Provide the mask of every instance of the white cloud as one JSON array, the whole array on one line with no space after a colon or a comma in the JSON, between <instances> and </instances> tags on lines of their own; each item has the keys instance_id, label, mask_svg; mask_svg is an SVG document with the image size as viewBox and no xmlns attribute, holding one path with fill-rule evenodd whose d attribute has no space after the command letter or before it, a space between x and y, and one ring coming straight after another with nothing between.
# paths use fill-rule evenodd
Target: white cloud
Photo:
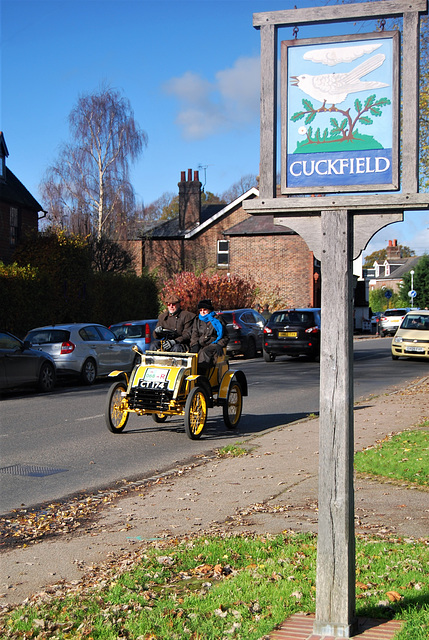
<instances>
[{"instance_id":1,"label":"white cloud","mask_svg":"<svg viewBox=\"0 0 429 640\"><path fill-rule=\"evenodd\" d=\"M188 71L183 76L170 79L164 86L165 92L176 97L179 103L179 109L177 121L182 130L183 136L188 139L201 139L236 128L241 128L259 117L260 67L259 58L242 57L237 60L232 68L217 71L214 82L210 82L198 74Z\"/></svg>"},{"instance_id":2,"label":"white cloud","mask_svg":"<svg viewBox=\"0 0 429 640\"><path fill-rule=\"evenodd\" d=\"M351 62L364 55L372 52L381 46L381 44L373 43L365 44L345 47L336 47L320 49L316 49L308 51L303 55L304 59L330 66L345 62Z\"/></svg>"}]
</instances>

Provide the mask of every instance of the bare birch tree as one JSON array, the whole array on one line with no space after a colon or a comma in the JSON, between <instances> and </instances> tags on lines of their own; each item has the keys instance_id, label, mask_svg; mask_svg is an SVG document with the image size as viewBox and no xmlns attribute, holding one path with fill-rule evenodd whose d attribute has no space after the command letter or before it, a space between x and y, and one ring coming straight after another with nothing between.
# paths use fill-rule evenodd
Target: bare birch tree
<instances>
[{"instance_id":1,"label":"bare birch tree","mask_svg":"<svg viewBox=\"0 0 429 640\"><path fill-rule=\"evenodd\" d=\"M73 142L63 144L56 162L48 169L41 187L43 198L49 212L50 223L54 226L100 239L103 235L115 239L126 239L126 224L135 207L134 191L129 179L129 167L138 157L147 143L147 134L137 126L129 101L113 88L102 88L99 93L82 95L68 117Z\"/></svg>"}]
</instances>

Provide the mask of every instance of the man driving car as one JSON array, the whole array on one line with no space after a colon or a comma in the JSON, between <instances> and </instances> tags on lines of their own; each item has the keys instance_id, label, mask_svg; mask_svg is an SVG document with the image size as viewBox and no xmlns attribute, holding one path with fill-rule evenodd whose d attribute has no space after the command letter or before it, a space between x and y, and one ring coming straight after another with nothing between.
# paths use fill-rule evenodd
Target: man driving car
<instances>
[{"instance_id":1,"label":"man driving car","mask_svg":"<svg viewBox=\"0 0 429 640\"><path fill-rule=\"evenodd\" d=\"M181 308L181 301L178 296L172 295L167 300L167 310L161 313L158 319L158 323L153 332L154 339L148 348L151 350L159 350L175 352L187 352L189 348L192 327L195 316L194 314ZM162 338L164 333L165 339Z\"/></svg>"}]
</instances>

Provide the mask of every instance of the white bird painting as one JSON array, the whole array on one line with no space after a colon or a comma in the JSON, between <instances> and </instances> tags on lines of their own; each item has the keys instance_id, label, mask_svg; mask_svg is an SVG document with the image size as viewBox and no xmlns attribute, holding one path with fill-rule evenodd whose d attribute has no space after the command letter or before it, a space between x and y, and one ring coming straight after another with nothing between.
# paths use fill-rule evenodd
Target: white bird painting
<instances>
[{"instance_id":1,"label":"white bird painting","mask_svg":"<svg viewBox=\"0 0 429 640\"><path fill-rule=\"evenodd\" d=\"M380 52L360 64L348 72L338 73L331 73L316 75L304 74L296 76L291 76L291 84L297 87L307 95L324 104L328 104L335 105L344 102L350 93L355 93L383 88L390 85L383 82L375 81L361 81L361 78L378 68L385 62L385 55Z\"/></svg>"}]
</instances>

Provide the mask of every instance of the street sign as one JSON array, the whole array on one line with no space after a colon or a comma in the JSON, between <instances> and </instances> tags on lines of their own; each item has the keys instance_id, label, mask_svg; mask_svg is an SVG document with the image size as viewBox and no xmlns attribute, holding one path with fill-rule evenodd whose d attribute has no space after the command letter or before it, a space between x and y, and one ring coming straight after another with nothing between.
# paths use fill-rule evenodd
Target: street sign
<instances>
[{"instance_id":1,"label":"street sign","mask_svg":"<svg viewBox=\"0 0 429 640\"><path fill-rule=\"evenodd\" d=\"M412 298L415 298L417 296L417 292L415 290L411 290L408 292L408 296Z\"/></svg>"},{"instance_id":2,"label":"street sign","mask_svg":"<svg viewBox=\"0 0 429 640\"><path fill-rule=\"evenodd\" d=\"M384 294L384 296L388 299L390 299L392 296L392 291L388 290L386 290Z\"/></svg>"}]
</instances>

